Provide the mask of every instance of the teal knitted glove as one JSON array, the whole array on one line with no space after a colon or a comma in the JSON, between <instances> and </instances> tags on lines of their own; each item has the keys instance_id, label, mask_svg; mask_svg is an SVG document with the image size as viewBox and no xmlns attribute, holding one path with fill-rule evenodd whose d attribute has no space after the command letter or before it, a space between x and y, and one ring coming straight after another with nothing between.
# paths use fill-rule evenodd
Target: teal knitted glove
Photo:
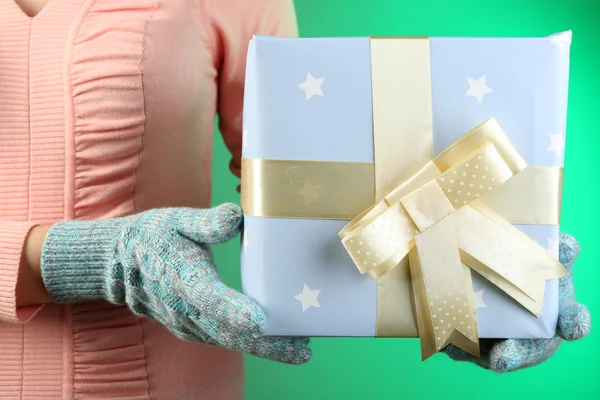
<instances>
[{"instance_id":1,"label":"teal knitted glove","mask_svg":"<svg viewBox=\"0 0 600 400\"><path fill-rule=\"evenodd\" d=\"M258 337L265 321L265 315L255 302L225 285L221 280L213 264L209 246L226 242L239 234L242 221L242 210L232 203L210 209L168 208L153 210L127 217L100 221L64 221L51 226L43 247L41 264L44 283L52 299L58 303L72 303L100 299L116 304L126 304L135 314L153 319L164 325L178 337L188 341L205 343L239 351L284 363L299 364L309 360L311 353L307 346L309 339L288 337Z\"/></svg>"},{"instance_id":2,"label":"teal knitted glove","mask_svg":"<svg viewBox=\"0 0 600 400\"><path fill-rule=\"evenodd\" d=\"M481 357L477 358L452 345L448 346L444 351L448 356L457 361L465 361L472 362L484 368L493 370L499 373L509 372L536 365L548 359L553 355L564 340L573 341L581 339L589 333L591 320L589 311L585 306L576 302L575 297L572 273L572 268L580 250L579 243L571 236L562 234L560 238L559 257L560 262L566 267L568 274L560 279L559 317L556 337L549 339L509 339L505 340L489 339L480 340L480 349Z\"/></svg>"}]
</instances>

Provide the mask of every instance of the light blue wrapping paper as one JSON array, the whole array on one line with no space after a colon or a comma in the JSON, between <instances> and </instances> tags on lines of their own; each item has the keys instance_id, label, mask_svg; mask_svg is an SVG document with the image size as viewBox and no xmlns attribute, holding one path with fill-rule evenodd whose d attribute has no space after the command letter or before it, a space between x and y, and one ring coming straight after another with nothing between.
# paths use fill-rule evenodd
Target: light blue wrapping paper
<instances>
[{"instance_id":1,"label":"light blue wrapping paper","mask_svg":"<svg viewBox=\"0 0 600 400\"><path fill-rule=\"evenodd\" d=\"M290 39L255 36L249 46L244 111L244 142L243 157L269 159L374 162L369 38ZM433 107L434 153L438 154L470 129L489 117L495 116L529 166L563 166L563 151L556 144L556 137L564 137L566 126L570 31L545 38L431 38L431 73ZM340 242L337 232L349 221L267 218L246 216L241 251L243 292L258 302L268 315L265 335L339 336L376 336L377 283L368 276L360 274ZM547 338L554 336L558 312L558 281L548 281L542 316L538 319L474 272L474 291L479 293L477 315L480 338ZM519 225L521 230L557 256L559 226ZM299 85L306 81L308 72L316 79L324 78L320 86L321 93L307 99L306 93ZM481 98L471 95L483 79L487 88Z\"/></svg>"}]
</instances>

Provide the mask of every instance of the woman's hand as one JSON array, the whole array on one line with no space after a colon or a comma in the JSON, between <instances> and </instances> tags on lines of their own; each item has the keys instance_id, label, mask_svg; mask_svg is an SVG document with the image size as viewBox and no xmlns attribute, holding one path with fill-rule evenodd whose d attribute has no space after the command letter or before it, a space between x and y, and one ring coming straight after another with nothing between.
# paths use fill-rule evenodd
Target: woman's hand
<instances>
[{"instance_id":1,"label":"woman's hand","mask_svg":"<svg viewBox=\"0 0 600 400\"><path fill-rule=\"evenodd\" d=\"M18 307L38 305L52 302L46 290L42 280L40 263L42 248L49 227L45 226L36 226L31 229L28 235L22 254L16 290L16 299Z\"/></svg>"},{"instance_id":2,"label":"woman's hand","mask_svg":"<svg viewBox=\"0 0 600 400\"><path fill-rule=\"evenodd\" d=\"M227 204L211 209L169 208L152 210L128 217L102 221L65 221L56 224L48 231L42 252L41 267L44 283L51 298L58 303L70 303L96 299L104 299L116 304L127 304L134 313L157 320L177 336L187 341L200 342L240 351L284 363L299 364L309 360L311 353L307 346L308 339L289 337L258 337L265 322L265 314L254 301L225 285L221 280L213 264L209 246L226 242L239 234L243 214L237 205Z\"/></svg>"},{"instance_id":3,"label":"woman's hand","mask_svg":"<svg viewBox=\"0 0 600 400\"><path fill-rule=\"evenodd\" d=\"M560 239L559 256L560 262L568 269L568 274L560 279L560 304L557 333L552 339L509 339L505 340L487 339L480 340L481 350L481 357L477 358L452 345L448 346L445 350L446 354L456 361L466 361L474 363L484 368L493 370L499 373L509 372L536 365L550 358L564 340L573 341L581 339L589 333L591 319L588 309L583 305L576 302L575 297L572 273L573 265L580 251L579 243L570 235L561 235Z\"/></svg>"}]
</instances>

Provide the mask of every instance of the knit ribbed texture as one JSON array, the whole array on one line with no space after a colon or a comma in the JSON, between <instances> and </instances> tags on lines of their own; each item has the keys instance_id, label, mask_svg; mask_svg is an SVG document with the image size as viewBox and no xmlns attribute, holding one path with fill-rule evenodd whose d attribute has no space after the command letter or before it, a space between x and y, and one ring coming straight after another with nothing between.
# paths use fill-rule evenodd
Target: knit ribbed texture
<instances>
[{"instance_id":1,"label":"knit ribbed texture","mask_svg":"<svg viewBox=\"0 0 600 400\"><path fill-rule=\"evenodd\" d=\"M122 270L117 257L117 245L125 220L120 220L94 221L64 221L53 225L47 234L43 249L41 263L44 283L49 294L56 303L75 303L92 300L107 299L114 303L121 304L125 301L123 292L116 296L109 296L106 288L110 281L110 275L114 270L122 274Z\"/></svg>"},{"instance_id":2,"label":"knit ribbed texture","mask_svg":"<svg viewBox=\"0 0 600 400\"><path fill-rule=\"evenodd\" d=\"M29 85L28 70L23 68L23 62L29 59L29 22L21 18L13 18L0 24L0 49L6 49L8 56L0 57L0 82L4 104L0 109L0 150L3 154L0 158L0 205L0 261L0 321L19 322L16 307L15 291L24 240L31 224L25 222L11 222L14 221L28 221L29 213L27 202L22 201L28 198L29 162L29 149L30 143L28 131L29 125L28 111L29 107L29 91L22 91ZM19 17L15 10L4 2L0 2L0 15L10 15Z\"/></svg>"},{"instance_id":3,"label":"knit ribbed texture","mask_svg":"<svg viewBox=\"0 0 600 400\"><path fill-rule=\"evenodd\" d=\"M2 18L0 25L0 49L2 53L0 60L0 78L2 101L0 109L0 147L2 154L0 158L0 181L2 185L0 192L0 220L25 221L29 220L29 208L28 204L29 192L30 147L29 126L30 122L29 115L29 52L30 21L23 18L22 13L16 12L14 4L3 0L0 4L0 16L10 16L10 18Z\"/></svg>"},{"instance_id":4,"label":"knit ribbed texture","mask_svg":"<svg viewBox=\"0 0 600 400\"><path fill-rule=\"evenodd\" d=\"M449 346L443 351L456 361L466 361L474 363L484 368L501 373L510 372L539 364L549 359L556 351L564 340L578 340L584 337L589 333L591 320L589 311L584 305L576 303L573 281L572 269L580 250L579 244L572 236L563 234L560 236L559 259L569 273L560 279L559 288L559 313L557 334L553 338L547 339L509 339L505 340L487 339L480 340L480 357L475 357L453 345Z\"/></svg>"},{"instance_id":5,"label":"knit ribbed texture","mask_svg":"<svg viewBox=\"0 0 600 400\"><path fill-rule=\"evenodd\" d=\"M64 150L64 106L61 56L66 32L59 25L68 23L78 6L79 0L62 0L65 6L57 13L49 12L47 16L57 24L41 28L12 2L6 1L0 2L0 15L4 18L0 24L0 65L3 103L0 109L0 148L2 152L0 159L0 180L2 187L0 194L0 248L4 251L0 255L0 320L16 321L29 319L38 308L25 308L17 312L15 307L14 292L23 243L31 223L13 223L8 221L28 221L45 222L63 214ZM39 49L32 49L31 42L42 39L46 43ZM32 118L33 114L40 118Z\"/></svg>"},{"instance_id":6,"label":"knit ribbed texture","mask_svg":"<svg viewBox=\"0 0 600 400\"><path fill-rule=\"evenodd\" d=\"M4 324L0 345L1 358L0 367L0 399L61 399L63 390L62 377L63 350L62 345L62 329L58 324L50 328L47 323L53 319L60 318L61 312L59 306L49 306L26 325L18 324Z\"/></svg>"},{"instance_id":7,"label":"knit ribbed texture","mask_svg":"<svg viewBox=\"0 0 600 400\"><path fill-rule=\"evenodd\" d=\"M27 223L0 221L0 247L3 251L0 254L0 321L11 322L18 322L26 320L30 318L32 314L32 308L23 309L20 314L17 312L15 292L16 288L22 251L24 244L25 238L31 226Z\"/></svg>"},{"instance_id":8,"label":"knit ribbed texture","mask_svg":"<svg viewBox=\"0 0 600 400\"><path fill-rule=\"evenodd\" d=\"M58 306L16 308L15 290L22 250L27 233L34 223L45 223L64 218L65 136L64 82L63 71L65 41L70 21L81 5L81 0L58 0L60 8L49 7L35 19L27 17L12 1L0 1L0 262L0 320L11 322L29 322L25 325L11 326L3 323L0 330L0 398L51 399L63 398L63 366L64 342L61 321L63 314Z\"/></svg>"},{"instance_id":9,"label":"knit ribbed texture","mask_svg":"<svg viewBox=\"0 0 600 400\"><path fill-rule=\"evenodd\" d=\"M23 384L22 399L56 399L63 398L63 386L61 380L64 373L63 367L65 355L63 348L63 327L51 325L51 321L61 318L62 311L60 306L54 305L48 305L44 307L44 312L40 313L23 327L23 343L24 347L22 357L23 367L22 374Z\"/></svg>"},{"instance_id":10,"label":"knit ribbed texture","mask_svg":"<svg viewBox=\"0 0 600 400\"><path fill-rule=\"evenodd\" d=\"M44 11L33 19L30 36L29 55L29 131L30 141L29 158L30 162L29 177L29 219L41 223L55 222L54 216L65 215L64 187L65 183L65 135L66 129L64 79L64 55L65 43L68 33L65 29L81 7L81 0L59 0L53 5L54 0L50 0ZM52 24L44 23L52 20Z\"/></svg>"}]
</instances>

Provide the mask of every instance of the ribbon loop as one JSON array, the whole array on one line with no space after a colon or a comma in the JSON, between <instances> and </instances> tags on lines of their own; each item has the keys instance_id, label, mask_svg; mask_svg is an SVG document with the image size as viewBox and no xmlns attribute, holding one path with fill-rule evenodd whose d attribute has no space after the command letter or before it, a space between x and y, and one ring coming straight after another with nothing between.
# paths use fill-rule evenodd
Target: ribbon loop
<instances>
[{"instance_id":1,"label":"ribbon loop","mask_svg":"<svg viewBox=\"0 0 600 400\"><path fill-rule=\"evenodd\" d=\"M459 162L467 158L466 156L474 151L473 150L490 144L494 146L506 164L510 171L515 175L527 167L526 163L504 132L502 128L496 119L491 117L472 129L456 141L439 155L435 159L438 166L444 171L448 170L454 166Z\"/></svg>"},{"instance_id":2,"label":"ribbon loop","mask_svg":"<svg viewBox=\"0 0 600 400\"><path fill-rule=\"evenodd\" d=\"M501 156L496 147L492 144L488 144L474 153L468 158L460 161L448 168L439 179L439 183L447 197L451 200L452 204L457 208L467 204L487 194L513 177L513 174L509 167L507 162Z\"/></svg>"},{"instance_id":3,"label":"ribbon loop","mask_svg":"<svg viewBox=\"0 0 600 400\"><path fill-rule=\"evenodd\" d=\"M387 208L374 219L368 223L359 225L355 230L348 230L342 242L348 252L361 273L369 273L376 279L384 274L382 270L389 270L389 267L381 266L393 263L392 267L408 254L412 245L411 241L419 232L417 227L408 216L400 203L395 203Z\"/></svg>"}]
</instances>

